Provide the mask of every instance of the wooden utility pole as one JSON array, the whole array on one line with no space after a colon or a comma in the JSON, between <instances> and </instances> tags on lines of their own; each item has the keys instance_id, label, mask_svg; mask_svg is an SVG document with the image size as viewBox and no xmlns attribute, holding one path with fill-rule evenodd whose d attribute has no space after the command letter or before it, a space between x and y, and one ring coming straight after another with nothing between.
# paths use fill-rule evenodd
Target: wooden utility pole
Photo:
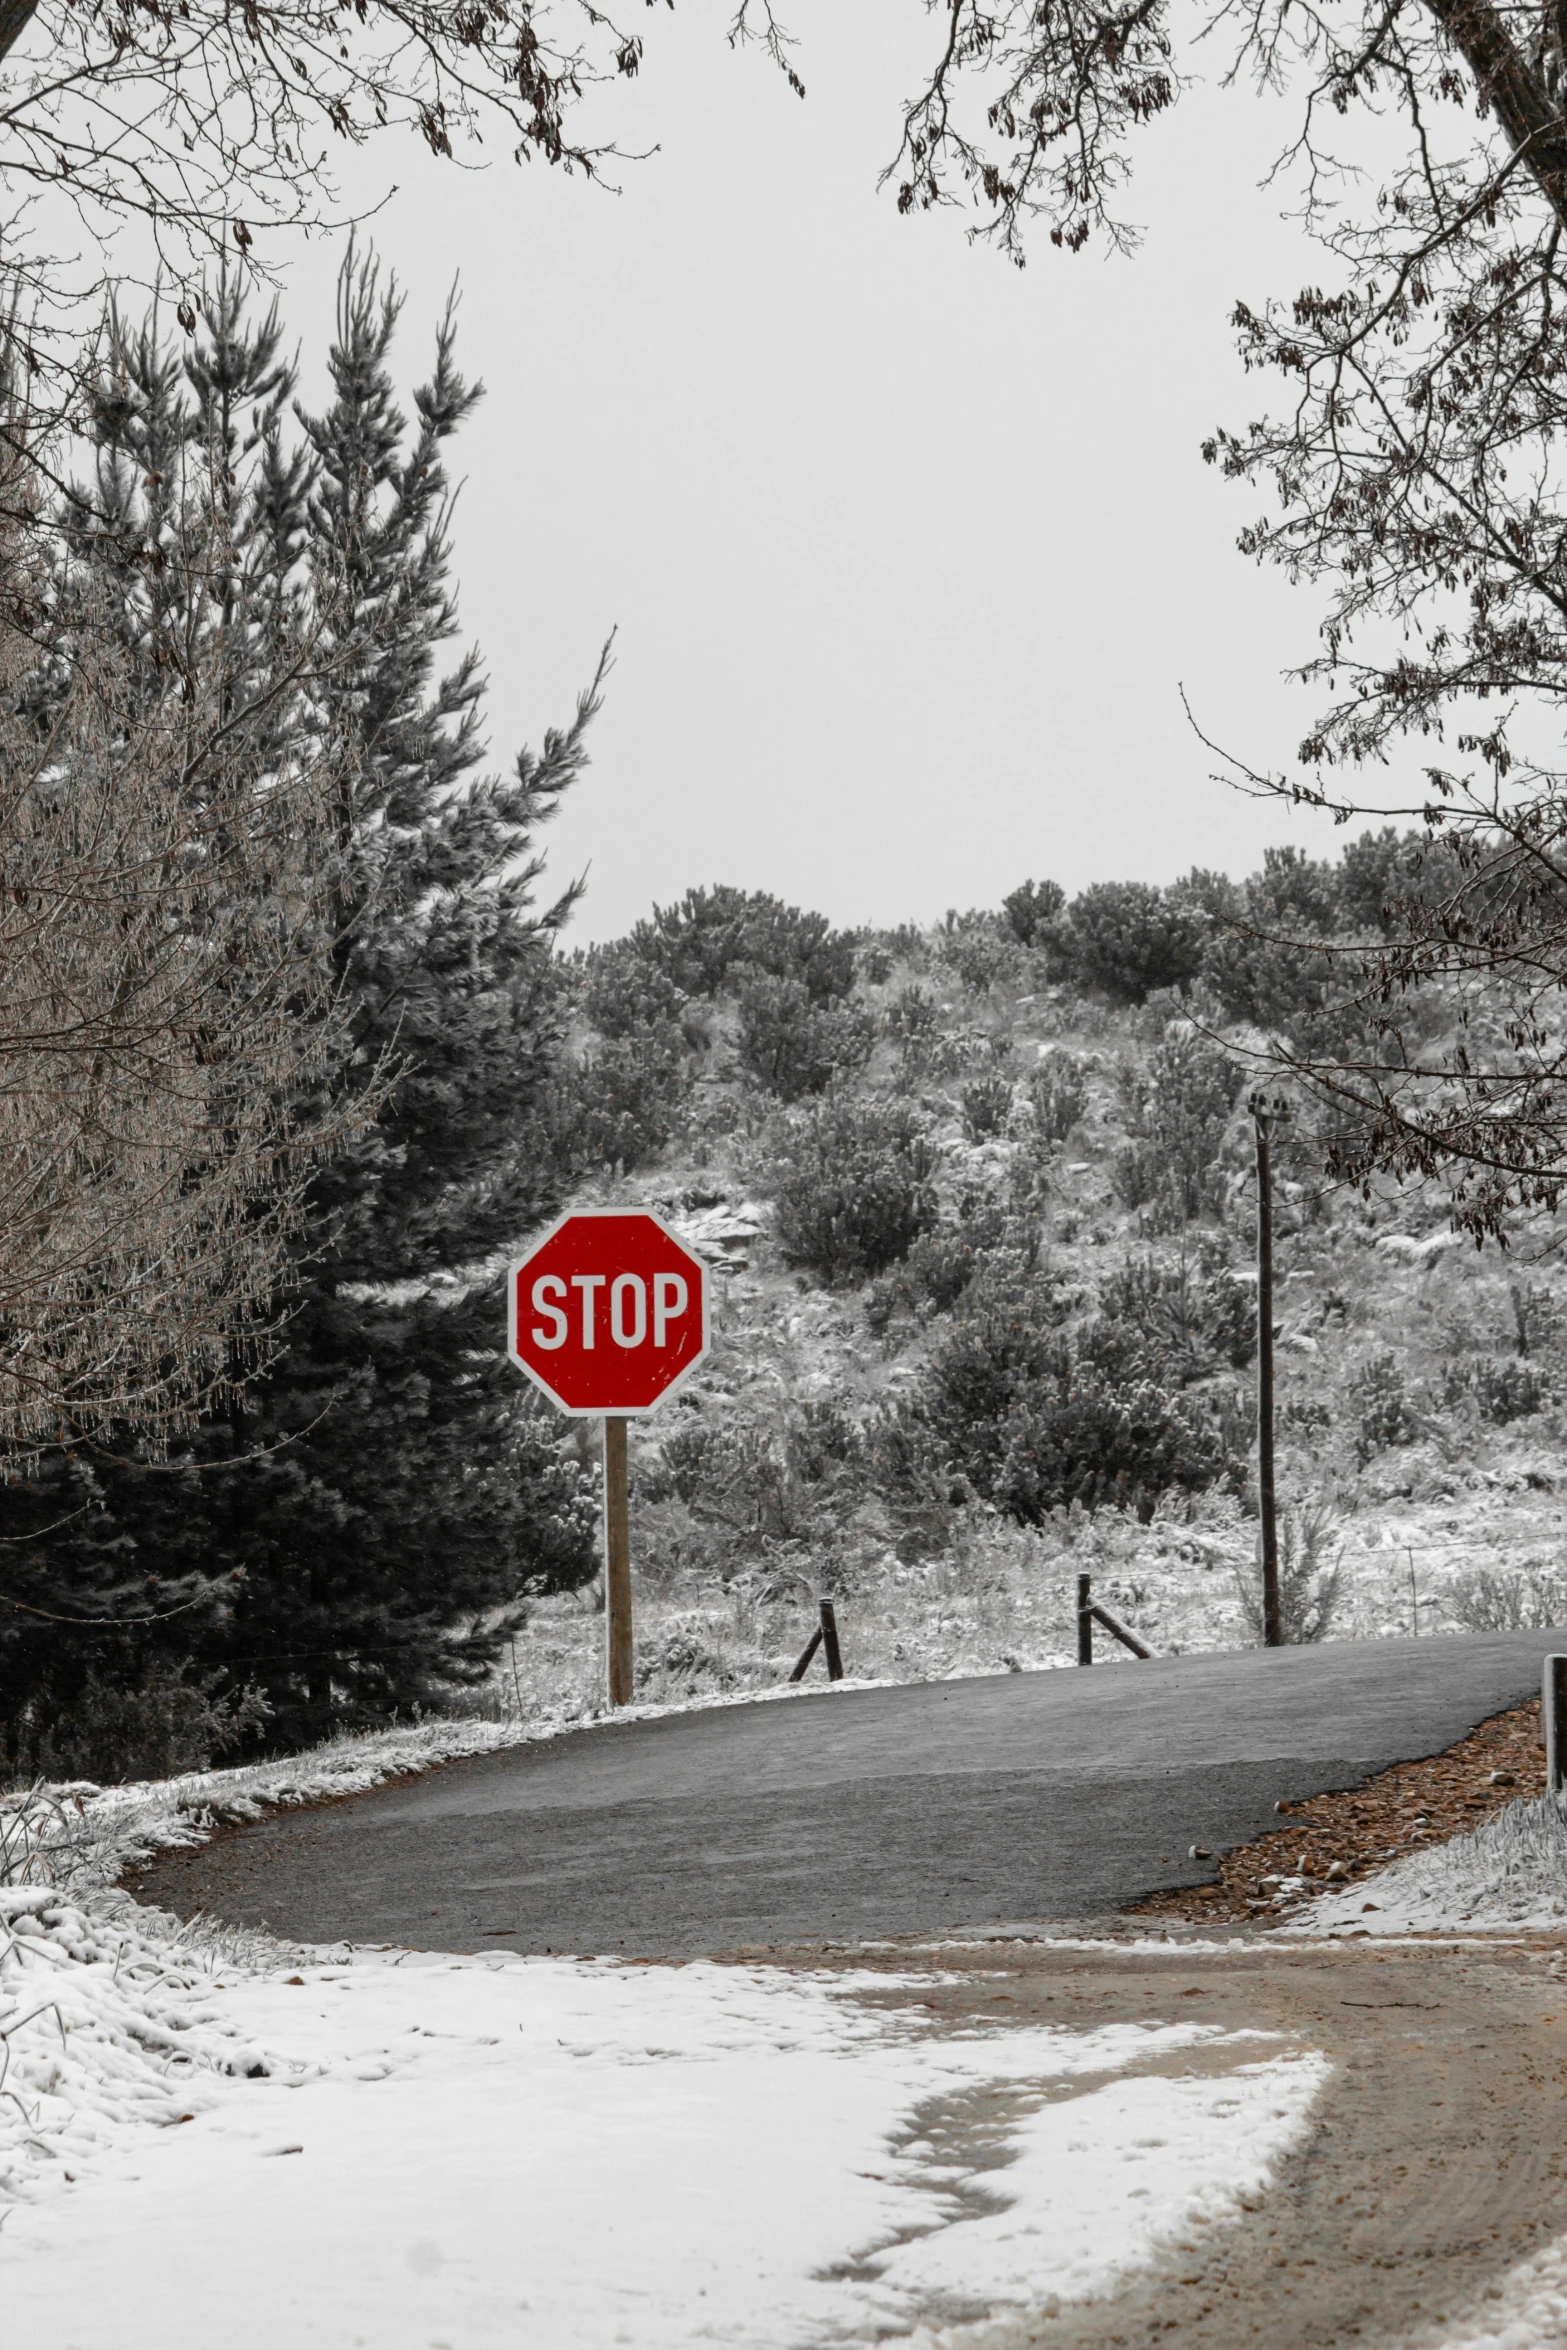
<instances>
[{"instance_id":1,"label":"wooden utility pole","mask_svg":"<svg viewBox=\"0 0 1567 2350\"><path fill-rule=\"evenodd\" d=\"M630 1560L627 1446L627 1418L607 1415L603 1422L607 1689L610 1706L630 1704L633 1693L633 1638Z\"/></svg>"},{"instance_id":2,"label":"wooden utility pole","mask_svg":"<svg viewBox=\"0 0 1567 2350\"><path fill-rule=\"evenodd\" d=\"M1247 1103L1254 1121L1256 1149L1257 1215L1258 1475L1263 1587L1263 1642L1270 1646L1282 1645L1277 1536L1274 1434L1274 1409L1272 1208L1270 1143L1273 1126L1288 1113L1283 1097L1257 1089Z\"/></svg>"}]
</instances>

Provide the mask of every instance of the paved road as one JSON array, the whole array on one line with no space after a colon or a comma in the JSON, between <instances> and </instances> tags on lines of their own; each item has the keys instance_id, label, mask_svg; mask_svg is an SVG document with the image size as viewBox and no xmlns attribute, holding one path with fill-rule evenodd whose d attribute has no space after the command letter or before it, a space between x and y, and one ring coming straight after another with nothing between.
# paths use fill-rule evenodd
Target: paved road
<instances>
[{"instance_id":1,"label":"paved road","mask_svg":"<svg viewBox=\"0 0 1567 2350\"><path fill-rule=\"evenodd\" d=\"M854 1691L602 1727L442 1768L410 1782L234 1831L195 1851L166 1854L133 1881L142 1899L310 1939L397 1943L424 1948L676 1954L796 1941L903 1934L1112 1912L1151 1889L1209 1880L1212 1866L1186 1862L1187 1847L1244 1844L1272 1824L1275 1800L1350 1786L1391 1763L1442 1751L1478 1722L1539 1690L1541 1661L1567 1634L1547 1632L1324 1646Z\"/></svg>"}]
</instances>

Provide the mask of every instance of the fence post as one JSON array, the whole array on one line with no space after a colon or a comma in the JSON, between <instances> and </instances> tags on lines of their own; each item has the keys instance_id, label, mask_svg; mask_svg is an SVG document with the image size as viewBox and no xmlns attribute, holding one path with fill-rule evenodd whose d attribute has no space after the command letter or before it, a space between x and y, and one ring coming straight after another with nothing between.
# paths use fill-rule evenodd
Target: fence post
<instances>
[{"instance_id":1,"label":"fence post","mask_svg":"<svg viewBox=\"0 0 1567 2350\"><path fill-rule=\"evenodd\" d=\"M836 1682L844 1677L833 1603L825 1598L819 1602L820 1623L823 1644L830 1681Z\"/></svg>"},{"instance_id":2,"label":"fence post","mask_svg":"<svg viewBox=\"0 0 1567 2350\"><path fill-rule=\"evenodd\" d=\"M1087 1574L1078 1574L1078 1664L1082 1666L1093 1665L1093 1620L1091 1590L1092 1577Z\"/></svg>"},{"instance_id":3,"label":"fence post","mask_svg":"<svg viewBox=\"0 0 1567 2350\"><path fill-rule=\"evenodd\" d=\"M1567 1653L1546 1656L1543 1666L1542 1706L1546 1761L1546 1785L1551 1793L1559 1795L1567 1785Z\"/></svg>"}]
</instances>

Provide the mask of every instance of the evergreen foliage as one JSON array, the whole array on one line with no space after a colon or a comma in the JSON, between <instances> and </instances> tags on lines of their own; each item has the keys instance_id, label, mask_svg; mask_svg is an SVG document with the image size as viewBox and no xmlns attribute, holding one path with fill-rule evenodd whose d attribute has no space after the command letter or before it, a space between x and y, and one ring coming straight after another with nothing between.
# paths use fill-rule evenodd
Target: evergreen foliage
<instances>
[{"instance_id":1,"label":"evergreen foliage","mask_svg":"<svg viewBox=\"0 0 1567 2350\"><path fill-rule=\"evenodd\" d=\"M737 1059L751 1080L787 1103L824 1090L835 1074L854 1072L868 1062L875 1040L874 1026L864 1011L832 999L814 1000L804 980L741 965L736 972L739 1006Z\"/></svg>"},{"instance_id":2,"label":"evergreen foliage","mask_svg":"<svg viewBox=\"0 0 1567 2350\"><path fill-rule=\"evenodd\" d=\"M551 945L575 893L536 910L537 831L582 768L595 695L583 696L574 723L501 777L483 772L482 669L471 651L442 672L439 649L454 633L446 447L480 396L458 373L449 312L409 425L394 392L390 361L400 304L373 264L351 256L340 283L328 402L289 451L274 424L293 389L272 316L253 329L226 288L208 303L189 353L171 354L156 330L116 335L110 390L98 412L98 477L115 492L114 525L127 564L179 523L165 511L182 443L220 434L250 503L236 521L235 608L289 576L306 581L330 645L327 722L350 733L355 750L337 819L338 967L358 1066L395 1063L397 1088L373 1128L315 1178L310 1241L284 1355L229 1416L169 1463L53 1456L2 1505L10 1539L41 1529L12 1578L19 1597L68 1617L135 1619L94 1636L11 1615L0 1638L0 1712L16 1740L105 1663L145 1674L154 1655L193 1656L217 1693L259 1687L283 1742L386 1716L483 1676L527 1587L568 1585L591 1572L592 1512L582 1471L504 1360L502 1286L482 1264L556 1206L562 1185L538 1111L561 1056L565 1015Z\"/></svg>"},{"instance_id":3,"label":"evergreen foliage","mask_svg":"<svg viewBox=\"0 0 1567 2350\"><path fill-rule=\"evenodd\" d=\"M1068 1303L1046 1275L1019 1282L1002 1274L983 1277L966 1292L950 1332L931 1360L923 1397L924 1416L949 1467L1003 1512L1028 1524L1067 1504L1150 1507L1169 1488L1198 1491L1222 1478L1237 1484L1242 1471L1229 1455L1222 1433L1203 1411L1144 1374L1105 1369L1063 1324Z\"/></svg>"},{"instance_id":4,"label":"evergreen foliage","mask_svg":"<svg viewBox=\"0 0 1567 2350\"><path fill-rule=\"evenodd\" d=\"M1008 894L1002 902L1002 915L1014 938L1025 947L1035 944L1045 929L1061 912L1066 902L1064 889L1051 880L1036 882L1030 878Z\"/></svg>"},{"instance_id":5,"label":"evergreen foliage","mask_svg":"<svg viewBox=\"0 0 1567 2350\"><path fill-rule=\"evenodd\" d=\"M937 1211L932 1182L937 1157L916 1113L902 1104L865 1104L831 1095L780 1138L777 1159L781 1170L776 1189L778 1239L788 1261L814 1268L833 1284L849 1284L875 1274L906 1256L916 1239L935 1224Z\"/></svg>"},{"instance_id":6,"label":"evergreen foliage","mask_svg":"<svg viewBox=\"0 0 1567 2350\"><path fill-rule=\"evenodd\" d=\"M826 916L790 907L765 892L745 892L722 885L689 890L676 906L654 909L653 917L634 926L628 944L642 960L666 974L686 995L710 997L732 986L735 966L752 966L779 979L798 981L813 1001L849 995L854 982L854 939L850 934L832 931Z\"/></svg>"}]
</instances>

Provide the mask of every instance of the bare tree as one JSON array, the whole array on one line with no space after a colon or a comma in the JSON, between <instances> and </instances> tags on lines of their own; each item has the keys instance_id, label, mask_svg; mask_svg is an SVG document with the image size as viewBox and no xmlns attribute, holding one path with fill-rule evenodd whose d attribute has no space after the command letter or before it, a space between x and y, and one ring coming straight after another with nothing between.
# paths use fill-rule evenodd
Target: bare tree
<instances>
[{"instance_id":1,"label":"bare tree","mask_svg":"<svg viewBox=\"0 0 1567 2350\"><path fill-rule=\"evenodd\" d=\"M1459 1222L1484 1238L1521 1207L1553 1209L1567 1184L1567 779L1559 753L1567 685L1567 518L1563 506L1567 379L1567 35L1559 6L1487 0L1352 0L1303 8L1284 0L1181 9L1164 0L939 1L944 40L929 80L907 109L896 175L905 209L971 199L976 228L1021 260L1031 220L1060 246L1137 241L1121 210L1136 129L1174 104L1201 58L1300 100L1293 141L1279 168L1297 181L1304 223L1323 248L1325 283L1234 313L1246 365L1283 387L1282 413L1212 435L1205 454L1269 501L1240 544L1325 594L1320 648L1299 672L1326 696L1292 775L1240 774L1246 787L1350 819L1401 814L1424 844L1391 876L1378 941L1339 957L1344 992L1363 1015L1364 1049L1330 1056L1281 1043L1281 1056L1327 1098L1337 1173L1361 1182L1379 1171L1444 1178ZM1421 746L1422 780L1403 794L1381 787L1383 761L1409 740Z\"/></svg>"},{"instance_id":2,"label":"bare tree","mask_svg":"<svg viewBox=\"0 0 1567 2350\"><path fill-rule=\"evenodd\" d=\"M333 963L334 811L346 754L320 720L310 615L287 597L237 607L221 505L198 475L155 605L140 604L90 541L61 548L41 526L30 547L11 546L7 578L32 577L26 628L5 633L0 678L0 1450L117 1427L156 1437L188 1422L266 1353L312 1166L372 1113L385 1071L361 1070L356 1087L334 1083L345 1047ZM168 571L183 572L186 594L169 596Z\"/></svg>"}]
</instances>

